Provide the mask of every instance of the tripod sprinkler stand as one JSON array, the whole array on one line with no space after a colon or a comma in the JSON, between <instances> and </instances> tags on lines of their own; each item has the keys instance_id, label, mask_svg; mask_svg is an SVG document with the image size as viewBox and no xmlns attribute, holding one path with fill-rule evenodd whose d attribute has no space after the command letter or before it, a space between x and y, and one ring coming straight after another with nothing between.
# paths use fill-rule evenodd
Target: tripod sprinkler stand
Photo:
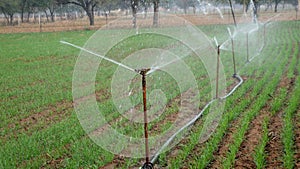
<instances>
[{"instance_id":1,"label":"tripod sprinkler stand","mask_svg":"<svg viewBox=\"0 0 300 169\"><path fill-rule=\"evenodd\" d=\"M148 68L146 69L134 70L141 75L142 75L142 82L143 96L143 100L144 118L144 128L145 146L145 159L146 161L143 166L142 169L153 169L153 164L150 162L149 157L149 153L148 136L148 127L147 110L147 106L146 89L146 75L149 70L150 72L150 69Z\"/></svg>"},{"instance_id":2,"label":"tripod sprinkler stand","mask_svg":"<svg viewBox=\"0 0 300 169\"><path fill-rule=\"evenodd\" d=\"M219 96L218 95L219 79L219 71L220 57L220 45L217 45L217 66L216 81L216 100Z\"/></svg>"},{"instance_id":3,"label":"tripod sprinkler stand","mask_svg":"<svg viewBox=\"0 0 300 169\"><path fill-rule=\"evenodd\" d=\"M249 34L247 31L246 38L246 43L247 57L247 62L251 62L249 60Z\"/></svg>"},{"instance_id":4,"label":"tripod sprinkler stand","mask_svg":"<svg viewBox=\"0 0 300 169\"><path fill-rule=\"evenodd\" d=\"M234 72L233 77L236 77L236 66L235 57L234 48L234 44L233 37L231 37L232 49L233 65L234 67Z\"/></svg>"}]
</instances>

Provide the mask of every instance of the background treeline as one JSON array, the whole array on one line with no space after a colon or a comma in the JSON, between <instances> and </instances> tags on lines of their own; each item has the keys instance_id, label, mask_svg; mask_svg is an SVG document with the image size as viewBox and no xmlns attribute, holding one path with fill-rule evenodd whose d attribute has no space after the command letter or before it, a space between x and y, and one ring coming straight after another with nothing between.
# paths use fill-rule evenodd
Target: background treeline
<instances>
[{"instance_id":1,"label":"background treeline","mask_svg":"<svg viewBox=\"0 0 300 169\"><path fill-rule=\"evenodd\" d=\"M0 14L5 17L8 25L13 25L15 19L18 15L20 22L30 22L30 18L36 19L38 15L44 15L48 22L55 22L55 18L58 17L62 18L65 17L81 17L88 16L90 25L94 25L95 14L108 16L113 10L126 11L126 14L131 13L133 17L133 23L134 25L136 14L140 11L145 13L150 12L158 13L159 6L169 11L176 9L180 9L183 13L187 13L188 9L194 9L192 10L195 14L196 9L201 9L212 6L228 6L228 0L156 0L0 0ZM262 5L265 10L271 10L277 13L279 4L282 4L282 9L287 6L292 7L296 10L298 10L298 6L299 0L252 0L233 0L233 3L244 8L243 10L247 11L251 5L252 2L259 10ZM158 16L154 14L153 21L153 25L157 24Z\"/></svg>"}]
</instances>

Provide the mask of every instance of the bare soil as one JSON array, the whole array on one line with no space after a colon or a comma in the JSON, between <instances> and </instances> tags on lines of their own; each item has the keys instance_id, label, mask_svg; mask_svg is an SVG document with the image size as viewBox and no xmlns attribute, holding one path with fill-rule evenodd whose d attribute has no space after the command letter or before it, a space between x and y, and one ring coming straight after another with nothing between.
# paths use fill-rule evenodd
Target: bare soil
<instances>
[{"instance_id":1,"label":"bare soil","mask_svg":"<svg viewBox=\"0 0 300 169\"><path fill-rule=\"evenodd\" d=\"M86 30L96 30L106 25L109 27L117 24L119 28L130 27L132 26L131 21L131 16L127 16L121 21L117 23L111 22L121 17L119 16L110 16L106 22L105 17L95 17L95 26L89 26L87 18L75 20L65 20L53 22L42 22L40 26L38 23L21 23L15 26L0 26L0 33L14 33L37 32L56 32L63 31ZM177 14L176 16L181 18L195 25L225 24L233 24L233 20L231 14L226 11L222 16L218 14L210 14L206 15L202 14ZM265 22L271 19L271 21L296 20L296 13L293 11L287 11L275 13L271 12L266 12L260 11L260 16L259 20L262 22ZM236 13L236 17L237 23L251 22L250 14L245 15L241 13ZM179 24L179 22L174 22L174 16L169 16L172 18L165 18L160 20L160 24L166 25L170 25ZM136 21L139 23L144 24L144 22L152 23L152 17L145 18L141 17Z\"/></svg>"},{"instance_id":2,"label":"bare soil","mask_svg":"<svg viewBox=\"0 0 300 169\"><path fill-rule=\"evenodd\" d=\"M245 135L245 138L241 145L238 153L237 154L235 164L235 168L255 168L256 166L253 159L253 155L255 148L259 143L261 139L262 135L262 125L265 118L266 117L270 116L270 114L269 109L270 109L269 105L271 101L269 99L265 107L261 110L259 115L251 122L250 127L250 128Z\"/></svg>"},{"instance_id":3,"label":"bare soil","mask_svg":"<svg viewBox=\"0 0 300 169\"><path fill-rule=\"evenodd\" d=\"M239 117L232 122L231 121L230 126L223 137L222 141L221 141L218 149L215 153L214 151L214 160L210 163L211 164L207 167L210 168L216 169L221 168L223 158L225 158L227 153L229 150L229 144L230 146L233 142L234 141L233 134L237 132L239 130L237 127L239 123L240 125L242 118L239 114ZM243 98L248 99L250 99L250 95L252 91L252 88L247 91ZM248 78L243 76L243 80L245 80ZM247 107L249 107L248 105Z\"/></svg>"},{"instance_id":4,"label":"bare soil","mask_svg":"<svg viewBox=\"0 0 300 169\"><path fill-rule=\"evenodd\" d=\"M294 157L296 161L295 162L296 168L300 168L300 109L298 109L298 111L296 115L295 116L295 147L296 145L295 150L295 155Z\"/></svg>"},{"instance_id":5,"label":"bare soil","mask_svg":"<svg viewBox=\"0 0 300 169\"><path fill-rule=\"evenodd\" d=\"M271 118L268 128L269 134L268 133L269 139L269 141L266 146L266 151L268 155L266 158L266 168L271 168L269 169L278 168L283 168L283 163L282 159L283 155L283 145L281 139L281 134L283 125L282 118L283 113L282 111L278 113Z\"/></svg>"}]
</instances>

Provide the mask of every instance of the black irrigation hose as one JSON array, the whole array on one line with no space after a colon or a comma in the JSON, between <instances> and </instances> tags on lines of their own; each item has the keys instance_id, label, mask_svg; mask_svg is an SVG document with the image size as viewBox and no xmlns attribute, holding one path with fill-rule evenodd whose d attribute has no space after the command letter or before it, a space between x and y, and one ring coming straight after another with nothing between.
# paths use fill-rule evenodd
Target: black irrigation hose
<instances>
[{"instance_id":1,"label":"black irrigation hose","mask_svg":"<svg viewBox=\"0 0 300 169\"><path fill-rule=\"evenodd\" d=\"M197 116L186 124L186 125L181 128L168 139L163 145L156 153L151 160L150 163L153 164L156 162L159 156L162 152L175 138L178 134L188 127L194 124L202 115L207 108L214 102L219 99L213 99L205 105L205 106ZM234 73L233 78L235 78L240 81L239 82L228 94L224 96L219 98L220 99L222 100L225 99L234 93L236 89L240 86L241 86L244 81L243 80L239 75L235 74ZM244 65L244 67L253 60L256 56L260 55L265 46L265 44L262 44L264 45L260 48L258 53L253 57L249 60L249 62ZM140 169L144 169L146 167L142 166L144 167L140 167ZM270 22L268 22L263 25L265 26Z\"/></svg>"},{"instance_id":2,"label":"black irrigation hose","mask_svg":"<svg viewBox=\"0 0 300 169\"><path fill-rule=\"evenodd\" d=\"M153 157L151 160L151 163L154 164L158 158L159 156L162 152L175 138L178 134L188 127L194 124L202 115L207 108L214 102L219 99L214 99L212 100L206 104L204 108L199 113L195 118L190 121L184 126L171 136L157 152ZM238 75L236 75L233 77L240 81L239 82L228 94L220 98L221 100L225 99L231 95L232 95L235 90L243 83L243 79Z\"/></svg>"}]
</instances>

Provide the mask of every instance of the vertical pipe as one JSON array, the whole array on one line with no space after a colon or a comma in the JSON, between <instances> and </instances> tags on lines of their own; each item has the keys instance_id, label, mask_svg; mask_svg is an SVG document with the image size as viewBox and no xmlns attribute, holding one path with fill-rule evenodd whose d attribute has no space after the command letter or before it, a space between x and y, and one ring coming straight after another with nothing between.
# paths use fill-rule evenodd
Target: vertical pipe
<instances>
[{"instance_id":1,"label":"vertical pipe","mask_svg":"<svg viewBox=\"0 0 300 169\"><path fill-rule=\"evenodd\" d=\"M149 155L148 138L148 126L147 115L146 94L146 75L144 72L142 75L142 80L143 92L143 96L144 112L144 129L145 141L145 145L146 163L149 163Z\"/></svg>"},{"instance_id":2,"label":"vertical pipe","mask_svg":"<svg viewBox=\"0 0 300 169\"><path fill-rule=\"evenodd\" d=\"M247 55L247 62L249 62L249 34L247 31L246 37L246 41Z\"/></svg>"},{"instance_id":3,"label":"vertical pipe","mask_svg":"<svg viewBox=\"0 0 300 169\"><path fill-rule=\"evenodd\" d=\"M42 32L41 17L40 12L39 14L39 24L40 32Z\"/></svg>"},{"instance_id":4,"label":"vertical pipe","mask_svg":"<svg viewBox=\"0 0 300 169\"><path fill-rule=\"evenodd\" d=\"M138 72L142 75L142 81L143 97L143 101L144 117L144 129L145 145L145 157L146 163L143 165L146 167L150 164L149 153L148 136L148 128L147 111L147 106L146 89L146 76L147 72L151 69L144 69L140 70L135 70Z\"/></svg>"},{"instance_id":5,"label":"vertical pipe","mask_svg":"<svg viewBox=\"0 0 300 169\"><path fill-rule=\"evenodd\" d=\"M233 60L234 72L233 77L236 77L236 66L235 57L234 48L234 44L233 37L231 37L232 47L232 52Z\"/></svg>"},{"instance_id":6,"label":"vertical pipe","mask_svg":"<svg viewBox=\"0 0 300 169\"><path fill-rule=\"evenodd\" d=\"M106 11L105 13L106 25L108 24L108 13Z\"/></svg>"},{"instance_id":7,"label":"vertical pipe","mask_svg":"<svg viewBox=\"0 0 300 169\"><path fill-rule=\"evenodd\" d=\"M219 79L219 69L220 55L220 45L218 45L217 48L217 56L218 54L217 59L217 65L216 80L216 100L219 96L218 95Z\"/></svg>"},{"instance_id":8,"label":"vertical pipe","mask_svg":"<svg viewBox=\"0 0 300 169\"><path fill-rule=\"evenodd\" d=\"M264 24L264 47L266 43L266 24Z\"/></svg>"},{"instance_id":9,"label":"vertical pipe","mask_svg":"<svg viewBox=\"0 0 300 169\"><path fill-rule=\"evenodd\" d=\"M39 12L39 17L38 22L40 26L41 23L41 17Z\"/></svg>"},{"instance_id":10,"label":"vertical pipe","mask_svg":"<svg viewBox=\"0 0 300 169\"><path fill-rule=\"evenodd\" d=\"M232 4L231 0L229 0L231 10L233 19L234 21L235 27L237 27L237 25L234 13Z\"/></svg>"}]
</instances>

